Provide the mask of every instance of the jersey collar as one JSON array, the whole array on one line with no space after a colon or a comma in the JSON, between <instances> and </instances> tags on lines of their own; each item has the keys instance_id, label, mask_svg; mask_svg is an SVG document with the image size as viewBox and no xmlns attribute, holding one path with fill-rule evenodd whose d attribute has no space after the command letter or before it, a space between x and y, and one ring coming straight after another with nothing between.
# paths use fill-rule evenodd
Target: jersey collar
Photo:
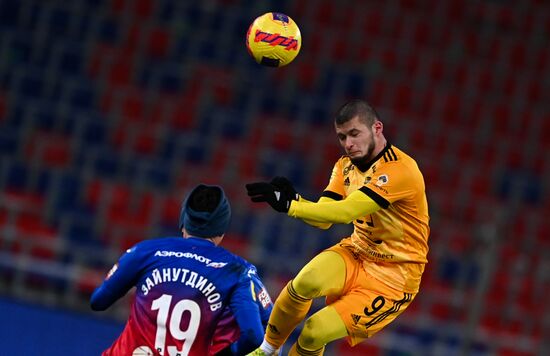
<instances>
[{"instance_id":1,"label":"jersey collar","mask_svg":"<svg viewBox=\"0 0 550 356\"><path fill-rule=\"evenodd\" d=\"M207 246L210 245L215 246L215 244L210 240L204 238L191 236L187 238L189 239L188 240L193 242L195 244L199 245L203 245Z\"/></svg>"},{"instance_id":2,"label":"jersey collar","mask_svg":"<svg viewBox=\"0 0 550 356\"><path fill-rule=\"evenodd\" d=\"M381 152L374 157L374 158L369 161L364 163L354 164L363 174L365 172L377 161L391 148L391 143L386 141L386 145Z\"/></svg>"}]
</instances>

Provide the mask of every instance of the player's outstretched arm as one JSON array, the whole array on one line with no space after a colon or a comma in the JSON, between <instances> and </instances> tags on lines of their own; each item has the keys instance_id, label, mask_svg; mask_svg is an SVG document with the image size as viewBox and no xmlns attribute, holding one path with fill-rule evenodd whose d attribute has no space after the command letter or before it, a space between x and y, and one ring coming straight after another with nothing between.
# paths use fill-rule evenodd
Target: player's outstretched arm
<instances>
[{"instance_id":1,"label":"player's outstretched arm","mask_svg":"<svg viewBox=\"0 0 550 356\"><path fill-rule=\"evenodd\" d=\"M278 176L274 177L270 183L285 192L289 197L293 198L293 200L297 200L304 203L312 203L303 197L299 194L298 194L290 180L285 177ZM306 219L301 219L306 223L315 227L322 229L327 229L331 227L332 223L321 223L314 221ZM333 199L325 197L321 197L318 201L329 201Z\"/></svg>"},{"instance_id":2,"label":"player's outstretched arm","mask_svg":"<svg viewBox=\"0 0 550 356\"><path fill-rule=\"evenodd\" d=\"M107 309L115 302L126 294L129 289L133 287L135 283L136 273L139 269L136 248L134 247L126 252L112 268L101 285L95 289L91 297L90 302L91 309L97 311L102 311Z\"/></svg>"},{"instance_id":3,"label":"player's outstretched arm","mask_svg":"<svg viewBox=\"0 0 550 356\"><path fill-rule=\"evenodd\" d=\"M328 200L321 200L316 203L308 202L292 201L288 211L288 215L299 219L312 221L318 223L349 223L356 219L363 217L376 211L382 208L378 203L359 190L349 195L346 199L338 201Z\"/></svg>"},{"instance_id":4,"label":"player's outstretched arm","mask_svg":"<svg viewBox=\"0 0 550 356\"><path fill-rule=\"evenodd\" d=\"M258 306L254 299L252 282L249 276L241 280L239 284L231 296L229 306L240 329L240 336L239 340L231 345L231 351L237 355L246 354L259 347L263 340L264 330L262 323Z\"/></svg>"}]
</instances>

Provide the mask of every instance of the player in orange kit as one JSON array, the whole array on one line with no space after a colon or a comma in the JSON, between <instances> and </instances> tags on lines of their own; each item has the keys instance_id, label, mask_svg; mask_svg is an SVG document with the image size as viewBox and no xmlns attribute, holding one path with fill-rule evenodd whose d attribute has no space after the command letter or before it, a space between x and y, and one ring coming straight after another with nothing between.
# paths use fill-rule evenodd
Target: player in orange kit
<instances>
[{"instance_id":1,"label":"player in orange kit","mask_svg":"<svg viewBox=\"0 0 550 356\"><path fill-rule=\"evenodd\" d=\"M281 347L294 329L306 316L314 298L326 296L327 305L307 319L296 343L292 346L289 355L322 355L327 343L345 337L352 346L370 337L387 325L406 309L418 292L428 253L429 217L423 177L414 159L387 141L383 133L383 125L374 109L366 101L354 100L341 107L335 119L336 135L346 154L335 163L328 185L317 202L308 201L297 194L292 185L286 178L276 177L272 181L246 184L248 194L254 202L267 202L276 210L325 230L335 223L354 223L353 234L314 257L281 292L275 303L262 345L251 355L272 355Z\"/></svg>"}]
</instances>

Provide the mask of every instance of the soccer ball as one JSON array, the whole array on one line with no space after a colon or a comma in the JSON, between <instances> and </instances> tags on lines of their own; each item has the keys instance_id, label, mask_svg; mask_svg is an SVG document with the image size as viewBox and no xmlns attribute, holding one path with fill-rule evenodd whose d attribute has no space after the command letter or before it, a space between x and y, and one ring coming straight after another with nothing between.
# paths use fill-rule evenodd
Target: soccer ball
<instances>
[{"instance_id":1,"label":"soccer ball","mask_svg":"<svg viewBox=\"0 0 550 356\"><path fill-rule=\"evenodd\" d=\"M301 47L301 36L300 31L296 23L288 16L284 14L275 12L270 12L262 15L255 19L248 29L246 37L246 44L249 54L259 63L266 66L275 67L284 66L292 62L299 52Z\"/></svg>"}]
</instances>

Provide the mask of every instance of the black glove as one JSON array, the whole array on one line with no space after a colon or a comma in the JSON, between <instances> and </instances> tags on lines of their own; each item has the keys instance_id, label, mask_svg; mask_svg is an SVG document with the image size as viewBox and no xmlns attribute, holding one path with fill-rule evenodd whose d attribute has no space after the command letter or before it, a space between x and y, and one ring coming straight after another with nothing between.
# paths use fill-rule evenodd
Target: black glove
<instances>
[{"instance_id":1,"label":"black glove","mask_svg":"<svg viewBox=\"0 0 550 356\"><path fill-rule=\"evenodd\" d=\"M273 178L270 183L282 191L290 198L294 200L299 200L299 195L296 191L291 182L285 177L278 176L274 178Z\"/></svg>"},{"instance_id":2,"label":"black glove","mask_svg":"<svg viewBox=\"0 0 550 356\"><path fill-rule=\"evenodd\" d=\"M264 182L258 182L246 184L247 192L253 202L266 202L275 210L279 212L288 212L290 205L290 203L293 198L288 196L286 192L281 189L270 183Z\"/></svg>"}]
</instances>

